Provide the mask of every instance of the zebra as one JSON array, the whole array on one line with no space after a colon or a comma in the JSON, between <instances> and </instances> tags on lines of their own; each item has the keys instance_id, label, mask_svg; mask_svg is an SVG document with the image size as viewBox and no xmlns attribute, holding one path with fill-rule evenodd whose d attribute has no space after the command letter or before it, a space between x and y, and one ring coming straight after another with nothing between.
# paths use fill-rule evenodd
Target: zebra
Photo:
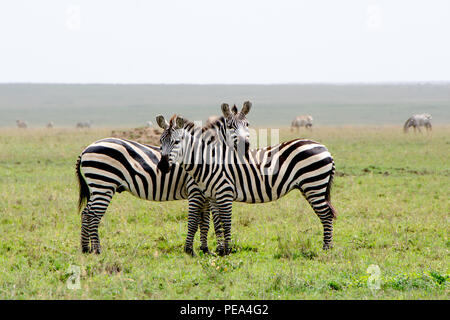
<instances>
[{"instance_id":1,"label":"zebra","mask_svg":"<svg viewBox=\"0 0 450 320\"><path fill-rule=\"evenodd\" d=\"M149 128L151 128L153 125L152 121L147 121L145 126Z\"/></svg>"},{"instance_id":2,"label":"zebra","mask_svg":"<svg viewBox=\"0 0 450 320\"><path fill-rule=\"evenodd\" d=\"M47 122L46 128L49 128L50 129L54 127L54 124L51 120L48 124Z\"/></svg>"},{"instance_id":3,"label":"zebra","mask_svg":"<svg viewBox=\"0 0 450 320\"><path fill-rule=\"evenodd\" d=\"M296 139L260 149L249 149L249 137L247 116L252 104L247 101L240 112L234 107L230 110L228 104L222 104L223 117L212 124L199 129L191 122L175 114L171 119L168 126L161 126L164 120L163 116L157 116L157 122L164 131L161 135L162 162L166 162L163 167L169 167L173 164L179 164L196 182L205 196L215 208L220 216L221 223L219 232L215 232L219 238L223 233L224 240L222 254L230 254L232 202L260 203L274 201L282 197L294 189L299 189L323 224L323 249L327 250L332 247L333 221L337 217L337 212L331 203L330 192L335 170L334 160L325 146L315 141Z\"/></svg>"},{"instance_id":4,"label":"zebra","mask_svg":"<svg viewBox=\"0 0 450 320\"><path fill-rule=\"evenodd\" d=\"M23 129L29 128L28 127L28 123L26 121L20 120L16 120L17 127Z\"/></svg>"},{"instance_id":5,"label":"zebra","mask_svg":"<svg viewBox=\"0 0 450 320\"><path fill-rule=\"evenodd\" d=\"M405 133L407 133L410 126L411 128L411 125L414 129L414 133L418 130L421 133L420 126L425 126L427 130L427 131L431 131L432 129L431 121L432 117L430 114L425 113L423 114L416 114L407 119L405 123L403 128Z\"/></svg>"},{"instance_id":6,"label":"zebra","mask_svg":"<svg viewBox=\"0 0 450 320\"><path fill-rule=\"evenodd\" d=\"M83 253L101 253L101 249L98 228L100 221L115 193L127 191L142 199L153 201L166 201L188 199L189 203L188 215L189 219L188 229L191 234L197 232L190 229L195 227L197 230L200 218L201 242L201 251L209 253L206 239L209 227L209 217L210 207L194 180L179 166L175 165L171 168L161 168L160 162L161 154L159 147L141 144L130 140L115 138L106 138L95 142L85 148L79 156L76 165L76 171L79 187L79 194L78 209L81 213L81 247ZM189 254L194 255L193 246L193 238L187 236L184 251ZM215 228L220 222L218 216L213 214L213 221Z\"/></svg>"},{"instance_id":7,"label":"zebra","mask_svg":"<svg viewBox=\"0 0 450 320\"><path fill-rule=\"evenodd\" d=\"M91 126L91 121L86 121L84 122L79 122L76 124L76 128L90 128Z\"/></svg>"},{"instance_id":8,"label":"zebra","mask_svg":"<svg viewBox=\"0 0 450 320\"><path fill-rule=\"evenodd\" d=\"M312 128L313 117L309 115L302 115L297 117L292 121L291 126L291 131L295 130L293 129L296 128L299 132L300 127L304 126L305 128L310 129Z\"/></svg>"}]
</instances>

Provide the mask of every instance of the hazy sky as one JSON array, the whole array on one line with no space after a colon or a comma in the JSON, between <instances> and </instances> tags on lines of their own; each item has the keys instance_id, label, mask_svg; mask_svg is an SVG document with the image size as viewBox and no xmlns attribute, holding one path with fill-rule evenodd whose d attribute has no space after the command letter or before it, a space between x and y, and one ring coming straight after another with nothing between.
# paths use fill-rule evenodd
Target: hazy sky
<instances>
[{"instance_id":1,"label":"hazy sky","mask_svg":"<svg viewBox=\"0 0 450 320\"><path fill-rule=\"evenodd\" d=\"M450 81L450 1L376 0L272 0L188 0L177 1L111 0L1 0L0 5L0 82L111 83L267 83L445 81Z\"/></svg>"}]
</instances>

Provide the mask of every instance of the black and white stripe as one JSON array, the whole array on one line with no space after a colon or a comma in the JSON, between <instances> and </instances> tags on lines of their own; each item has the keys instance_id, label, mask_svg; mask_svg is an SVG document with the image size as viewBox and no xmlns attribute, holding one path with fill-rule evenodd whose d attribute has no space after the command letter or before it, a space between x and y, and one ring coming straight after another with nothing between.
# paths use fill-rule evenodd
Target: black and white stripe
<instances>
[{"instance_id":1,"label":"black and white stripe","mask_svg":"<svg viewBox=\"0 0 450 320\"><path fill-rule=\"evenodd\" d=\"M194 181L180 166L176 165L169 170L160 171L157 166L161 158L160 148L118 138L106 138L93 143L84 149L78 159L76 167L80 187L79 210L86 203L82 211L81 238L82 251L100 253L100 244L98 232L99 223L115 193L127 191L142 199L153 201L167 201L189 199L188 229L197 228L201 222L201 249L207 253L207 236L209 225L209 204ZM193 255L193 237L186 239L185 251ZM188 234L196 234L192 229Z\"/></svg>"},{"instance_id":2,"label":"black and white stripe","mask_svg":"<svg viewBox=\"0 0 450 320\"><path fill-rule=\"evenodd\" d=\"M163 161L167 161L169 166L173 163L179 163L196 182L205 196L219 212L225 239L223 250L225 254L230 251L231 229L231 210L233 201L252 203L259 203L277 200L296 188L300 190L322 222L324 230L323 248L328 250L332 245L333 220L336 215L330 200L330 190L335 169L333 158L325 146L314 141L297 139L262 149L248 150L248 123L245 117L252 105L248 103L240 113L235 106L231 111L227 105L222 105L223 117L212 124L201 129L195 127L193 123L176 116L172 117L170 124L164 131L161 137Z\"/></svg>"}]
</instances>

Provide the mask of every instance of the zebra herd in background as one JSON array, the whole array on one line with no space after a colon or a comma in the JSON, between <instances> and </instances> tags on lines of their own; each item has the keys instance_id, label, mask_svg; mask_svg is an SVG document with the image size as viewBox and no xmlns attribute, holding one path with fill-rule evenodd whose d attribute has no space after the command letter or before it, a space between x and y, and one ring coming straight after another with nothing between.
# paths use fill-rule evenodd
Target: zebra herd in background
<instances>
[{"instance_id":1,"label":"zebra herd in background","mask_svg":"<svg viewBox=\"0 0 450 320\"><path fill-rule=\"evenodd\" d=\"M23 120L16 120L16 124L18 128L23 129L27 129L28 127L28 122ZM79 122L76 124L76 128L90 128L91 126L91 121L87 121L85 122ZM50 129L54 128L54 123L53 121L49 121L45 126L46 128Z\"/></svg>"},{"instance_id":2,"label":"zebra herd in background","mask_svg":"<svg viewBox=\"0 0 450 320\"><path fill-rule=\"evenodd\" d=\"M313 141L297 139L261 149L250 149L247 115L251 108L251 102L245 102L241 112L223 103L222 108L223 116L201 128L181 117L173 116L168 123L162 116L157 116L157 123L164 130L161 136L161 147L150 146L123 139L109 138L95 142L82 151L77 161L76 170L80 188L79 207L81 214L81 246L83 252L101 253L98 225L115 192L127 191L140 198L152 201L166 201L188 199L188 231L184 251L193 255L193 242L196 232L200 229L201 250L209 252L207 240L211 212L218 245L217 251L221 256L231 252L231 221L233 201L252 203L270 202L280 198L295 189L300 190L322 222L324 231L323 248L328 249L332 247L333 220L337 213L331 204L330 193L335 167L332 157L325 146Z\"/></svg>"},{"instance_id":3,"label":"zebra herd in background","mask_svg":"<svg viewBox=\"0 0 450 320\"><path fill-rule=\"evenodd\" d=\"M412 127L414 128L414 132L418 131L421 132L420 127L426 127L427 132L432 130L431 120L432 116L426 113L421 114L415 114L407 119L403 127L403 132L407 133L409 128ZM313 120L312 116L308 115L302 115L297 117L292 121L291 126L291 131L293 131L296 127L298 132L302 126L307 129L311 129L313 124Z\"/></svg>"},{"instance_id":4,"label":"zebra herd in background","mask_svg":"<svg viewBox=\"0 0 450 320\"><path fill-rule=\"evenodd\" d=\"M418 131L421 132L420 127L426 127L427 132L432 130L431 120L432 116L429 114L425 113L423 114L416 114L407 119L403 127L403 131L407 133L409 128L412 127L414 128L414 132ZM291 133L295 128L299 133L300 128L304 127L311 130L313 125L313 117L310 115L300 115L295 118L291 123ZM92 121L86 121L82 122L78 122L76 125L76 128L91 128ZM16 120L16 124L18 128L24 129L28 128L28 122L23 120ZM210 124L219 119L220 116L215 115L209 117L206 122L206 124ZM46 124L46 128L50 129L54 127L54 123L55 122L51 121ZM146 121L145 126L149 128L153 126L153 121Z\"/></svg>"}]
</instances>

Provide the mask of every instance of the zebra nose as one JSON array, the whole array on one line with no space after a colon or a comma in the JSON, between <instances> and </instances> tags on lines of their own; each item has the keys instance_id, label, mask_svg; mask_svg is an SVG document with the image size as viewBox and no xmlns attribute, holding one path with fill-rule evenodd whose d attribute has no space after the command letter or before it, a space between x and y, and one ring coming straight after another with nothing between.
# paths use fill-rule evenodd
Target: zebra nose
<instances>
[{"instance_id":1,"label":"zebra nose","mask_svg":"<svg viewBox=\"0 0 450 320\"><path fill-rule=\"evenodd\" d=\"M162 173L166 173L168 172L170 168L169 159L168 155L162 155L162 156L159 162L158 163L157 167Z\"/></svg>"}]
</instances>

